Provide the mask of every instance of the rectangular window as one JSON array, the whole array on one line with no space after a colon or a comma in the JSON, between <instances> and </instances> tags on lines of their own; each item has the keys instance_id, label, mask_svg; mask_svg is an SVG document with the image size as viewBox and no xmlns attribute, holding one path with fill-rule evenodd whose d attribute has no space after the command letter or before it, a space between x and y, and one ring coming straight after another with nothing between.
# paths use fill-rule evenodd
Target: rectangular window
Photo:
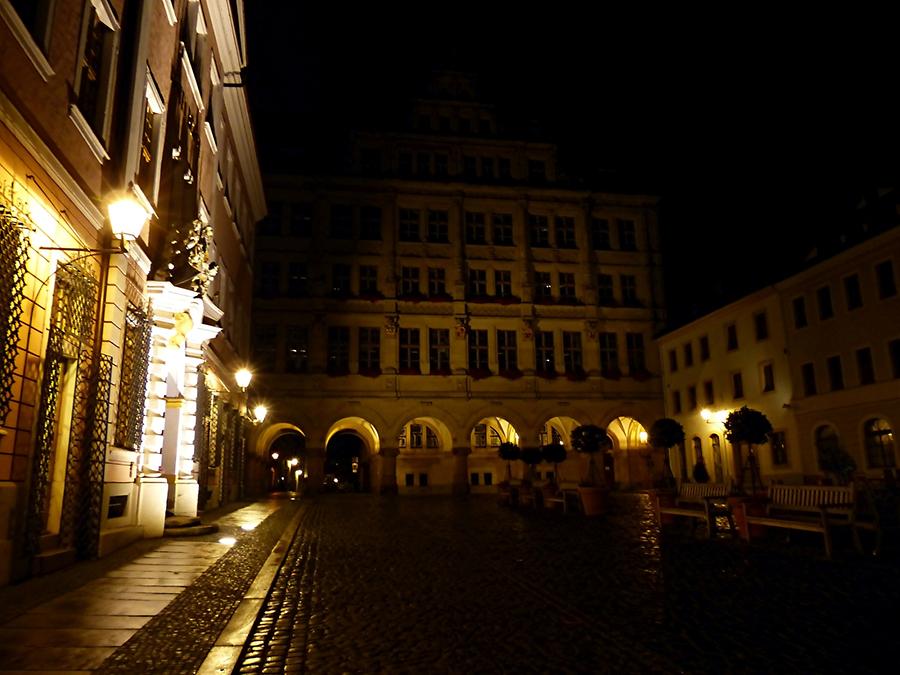
<instances>
[{"instance_id":1,"label":"rectangular window","mask_svg":"<svg viewBox=\"0 0 900 675\"><path fill-rule=\"evenodd\" d=\"M493 476L491 472L486 472L483 474L484 484L486 486L490 486L493 484L492 480Z\"/></svg>"},{"instance_id":2,"label":"rectangular window","mask_svg":"<svg viewBox=\"0 0 900 675\"><path fill-rule=\"evenodd\" d=\"M671 397L672 411L675 416L681 414L682 410L681 395L679 391L671 391Z\"/></svg>"},{"instance_id":3,"label":"rectangular window","mask_svg":"<svg viewBox=\"0 0 900 675\"><path fill-rule=\"evenodd\" d=\"M428 268L428 283L429 295L432 297L446 295L445 274L445 270L442 268Z\"/></svg>"},{"instance_id":4,"label":"rectangular window","mask_svg":"<svg viewBox=\"0 0 900 675\"><path fill-rule=\"evenodd\" d=\"M477 178L477 158L472 156L463 156L463 170L464 176L468 179L473 179Z\"/></svg>"},{"instance_id":5,"label":"rectangular window","mask_svg":"<svg viewBox=\"0 0 900 675\"><path fill-rule=\"evenodd\" d=\"M429 367L432 374L450 372L450 346L449 329L429 329Z\"/></svg>"},{"instance_id":6,"label":"rectangular window","mask_svg":"<svg viewBox=\"0 0 900 675\"><path fill-rule=\"evenodd\" d=\"M712 405L715 403L714 390L714 386L712 380L708 380L703 382L704 396L706 405Z\"/></svg>"},{"instance_id":7,"label":"rectangular window","mask_svg":"<svg viewBox=\"0 0 900 675\"><path fill-rule=\"evenodd\" d=\"M282 206L280 203L270 202L271 208L266 217L257 224L257 234L261 236L281 236L281 212Z\"/></svg>"},{"instance_id":8,"label":"rectangular window","mask_svg":"<svg viewBox=\"0 0 900 675\"><path fill-rule=\"evenodd\" d=\"M286 332L285 355L285 371L291 373L304 373L308 371L309 353L309 339L308 328L305 326L292 326L288 325Z\"/></svg>"},{"instance_id":9,"label":"rectangular window","mask_svg":"<svg viewBox=\"0 0 900 675\"><path fill-rule=\"evenodd\" d=\"M416 296L420 294L420 272L418 267L407 267L403 266L401 270L401 295L407 297L412 296Z\"/></svg>"},{"instance_id":10,"label":"rectangular window","mask_svg":"<svg viewBox=\"0 0 900 675\"><path fill-rule=\"evenodd\" d=\"M494 275L495 287L495 295L498 297L511 297L512 295L511 270L496 270Z\"/></svg>"},{"instance_id":11,"label":"rectangular window","mask_svg":"<svg viewBox=\"0 0 900 675\"><path fill-rule=\"evenodd\" d=\"M535 343L536 365L536 370L538 373L549 374L555 373L555 367L554 346L553 333L549 331L539 331L534 334Z\"/></svg>"},{"instance_id":12,"label":"rectangular window","mask_svg":"<svg viewBox=\"0 0 900 675\"><path fill-rule=\"evenodd\" d=\"M297 203L291 205L290 233L293 237L307 238L311 237L313 228L313 219L314 209L312 204L306 203Z\"/></svg>"},{"instance_id":13,"label":"rectangular window","mask_svg":"<svg viewBox=\"0 0 900 675\"><path fill-rule=\"evenodd\" d=\"M552 289L551 276L550 272L535 272L534 294L535 302L545 302L552 299Z\"/></svg>"},{"instance_id":14,"label":"rectangular window","mask_svg":"<svg viewBox=\"0 0 900 675\"><path fill-rule=\"evenodd\" d=\"M411 176L413 172L413 165L412 154L409 152L400 152L398 155L398 171L401 176Z\"/></svg>"},{"instance_id":15,"label":"rectangular window","mask_svg":"<svg viewBox=\"0 0 900 675\"><path fill-rule=\"evenodd\" d=\"M697 393L695 385L690 385L687 389L688 406L688 410L693 410L697 408Z\"/></svg>"},{"instance_id":16,"label":"rectangular window","mask_svg":"<svg viewBox=\"0 0 900 675\"><path fill-rule=\"evenodd\" d=\"M262 372L274 372L276 368L277 328L275 325L255 324L253 331L253 341L252 339L255 366Z\"/></svg>"},{"instance_id":17,"label":"rectangular window","mask_svg":"<svg viewBox=\"0 0 900 675\"><path fill-rule=\"evenodd\" d=\"M471 474L470 472L470 485L474 486L478 486L479 484L479 480L480 476L481 475L476 472L472 472Z\"/></svg>"},{"instance_id":18,"label":"rectangular window","mask_svg":"<svg viewBox=\"0 0 900 675\"><path fill-rule=\"evenodd\" d=\"M414 487L415 483L415 473L406 473L404 477L405 483L405 487Z\"/></svg>"},{"instance_id":19,"label":"rectangular window","mask_svg":"<svg viewBox=\"0 0 900 675\"><path fill-rule=\"evenodd\" d=\"M892 377L896 379L900 378L900 339L894 339L888 343L888 350L889 352L892 370Z\"/></svg>"},{"instance_id":20,"label":"rectangular window","mask_svg":"<svg viewBox=\"0 0 900 675\"><path fill-rule=\"evenodd\" d=\"M832 318L834 316L830 286L822 286L816 292L818 308L818 315L820 320L824 320Z\"/></svg>"},{"instance_id":21,"label":"rectangular window","mask_svg":"<svg viewBox=\"0 0 900 675\"><path fill-rule=\"evenodd\" d=\"M549 230L548 217L544 215L529 214L528 218L529 226L529 238L531 246L536 247L549 247Z\"/></svg>"},{"instance_id":22,"label":"rectangular window","mask_svg":"<svg viewBox=\"0 0 900 675\"><path fill-rule=\"evenodd\" d=\"M477 448L487 448L487 425L483 424L479 424L475 426L473 434L474 436L474 446Z\"/></svg>"},{"instance_id":23,"label":"rectangular window","mask_svg":"<svg viewBox=\"0 0 900 675\"><path fill-rule=\"evenodd\" d=\"M446 177L448 174L448 170L449 160L448 155L441 153L437 153L434 158L435 166L435 176L440 177Z\"/></svg>"},{"instance_id":24,"label":"rectangular window","mask_svg":"<svg viewBox=\"0 0 900 675\"><path fill-rule=\"evenodd\" d=\"M489 367L488 340L488 330L470 330L468 334L469 338L468 344L469 350L469 370L488 371Z\"/></svg>"},{"instance_id":25,"label":"rectangular window","mask_svg":"<svg viewBox=\"0 0 900 675\"><path fill-rule=\"evenodd\" d=\"M738 349L738 338L736 324L733 323L726 326L726 344L728 352Z\"/></svg>"},{"instance_id":26,"label":"rectangular window","mask_svg":"<svg viewBox=\"0 0 900 675\"><path fill-rule=\"evenodd\" d=\"M359 371L369 373L380 371L380 328L375 328L364 327L359 329Z\"/></svg>"},{"instance_id":27,"label":"rectangular window","mask_svg":"<svg viewBox=\"0 0 900 675\"><path fill-rule=\"evenodd\" d=\"M622 298L622 302L624 306L636 307L640 305L637 295L637 290L636 277L633 275L624 275L620 275L620 279Z\"/></svg>"},{"instance_id":28,"label":"rectangular window","mask_svg":"<svg viewBox=\"0 0 900 675\"><path fill-rule=\"evenodd\" d=\"M76 105L82 116L99 139L105 140L107 133L109 113L111 106L112 91L118 24L114 17L108 12L106 3L94 1L88 3L88 12L84 24L82 41L83 45L75 87Z\"/></svg>"},{"instance_id":29,"label":"rectangular window","mask_svg":"<svg viewBox=\"0 0 900 675\"><path fill-rule=\"evenodd\" d=\"M511 160L508 158L500 158L498 161L498 167L499 175L500 179L507 180L511 179Z\"/></svg>"},{"instance_id":30,"label":"rectangular window","mask_svg":"<svg viewBox=\"0 0 900 675\"><path fill-rule=\"evenodd\" d=\"M677 372L678 368L678 363L677 352L674 348L668 351L669 364L669 368L670 372Z\"/></svg>"},{"instance_id":31,"label":"rectangular window","mask_svg":"<svg viewBox=\"0 0 900 675\"><path fill-rule=\"evenodd\" d=\"M808 324L806 309L805 298L801 297L793 298L792 302L794 321L794 325L796 329L800 329L806 327Z\"/></svg>"},{"instance_id":32,"label":"rectangular window","mask_svg":"<svg viewBox=\"0 0 900 675\"><path fill-rule=\"evenodd\" d=\"M574 273L565 273L561 272L558 274L559 284L559 301L565 303L573 303L576 299L575 277Z\"/></svg>"},{"instance_id":33,"label":"rectangular window","mask_svg":"<svg viewBox=\"0 0 900 675\"><path fill-rule=\"evenodd\" d=\"M374 295L378 293L378 267L371 265L361 265L359 269L359 291L360 295Z\"/></svg>"},{"instance_id":34,"label":"rectangular window","mask_svg":"<svg viewBox=\"0 0 900 675\"><path fill-rule=\"evenodd\" d=\"M620 219L617 221L619 233L619 249L625 251L633 251L637 250L635 223L631 220Z\"/></svg>"},{"instance_id":35,"label":"rectangular window","mask_svg":"<svg viewBox=\"0 0 900 675\"><path fill-rule=\"evenodd\" d=\"M775 387L774 378L774 368L772 363L764 363L762 366L762 384L761 388L763 392L769 392L774 391Z\"/></svg>"},{"instance_id":36,"label":"rectangular window","mask_svg":"<svg viewBox=\"0 0 900 675\"><path fill-rule=\"evenodd\" d=\"M416 156L416 174L422 177L427 176L431 173L430 158L429 153L419 152Z\"/></svg>"},{"instance_id":37,"label":"rectangular window","mask_svg":"<svg viewBox=\"0 0 900 675\"><path fill-rule=\"evenodd\" d=\"M575 219L570 216L556 216L555 221L556 246L559 248L565 248L572 249L576 248Z\"/></svg>"},{"instance_id":38,"label":"rectangular window","mask_svg":"<svg viewBox=\"0 0 900 675\"><path fill-rule=\"evenodd\" d=\"M278 262L270 261L263 261L260 266L260 282L259 291L261 296L266 297L275 297L280 295L281 289L280 287L281 267Z\"/></svg>"},{"instance_id":39,"label":"rectangular window","mask_svg":"<svg viewBox=\"0 0 900 675\"><path fill-rule=\"evenodd\" d=\"M776 431L770 434L770 443L772 455L772 462L773 466L784 466L788 464L788 455L786 445L786 434L782 431Z\"/></svg>"},{"instance_id":40,"label":"rectangular window","mask_svg":"<svg viewBox=\"0 0 900 675\"><path fill-rule=\"evenodd\" d=\"M613 332L601 332L599 336L600 362L601 373L606 377L617 377L620 371L619 362L617 334Z\"/></svg>"},{"instance_id":41,"label":"rectangular window","mask_svg":"<svg viewBox=\"0 0 900 675\"><path fill-rule=\"evenodd\" d=\"M497 337L498 367L501 373L506 372L513 372L518 370L517 359L517 348L516 331L497 330Z\"/></svg>"},{"instance_id":42,"label":"rectangular window","mask_svg":"<svg viewBox=\"0 0 900 675\"><path fill-rule=\"evenodd\" d=\"M341 296L345 296L351 294L351 266L347 264L334 264L332 267L332 286L331 291L332 295Z\"/></svg>"},{"instance_id":43,"label":"rectangular window","mask_svg":"<svg viewBox=\"0 0 900 675\"><path fill-rule=\"evenodd\" d=\"M399 333L399 367L402 373L420 373L420 334L419 329L407 328L400 328Z\"/></svg>"},{"instance_id":44,"label":"rectangular window","mask_svg":"<svg viewBox=\"0 0 900 675\"><path fill-rule=\"evenodd\" d=\"M733 399L742 399L744 396L744 389L743 384L742 373L736 372L732 374L732 379Z\"/></svg>"},{"instance_id":45,"label":"rectangular window","mask_svg":"<svg viewBox=\"0 0 900 675\"><path fill-rule=\"evenodd\" d=\"M481 175L483 179L492 179L495 177L494 172L494 160L491 158L485 158L487 157L481 159Z\"/></svg>"},{"instance_id":46,"label":"rectangular window","mask_svg":"<svg viewBox=\"0 0 900 675\"><path fill-rule=\"evenodd\" d=\"M838 354L827 358L827 366L829 377L831 391L835 391L844 389L844 382L841 358Z\"/></svg>"},{"instance_id":47,"label":"rectangular window","mask_svg":"<svg viewBox=\"0 0 900 675\"><path fill-rule=\"evenodd\" d=\"M469 269L469 286L468 291L470 297L486 297L487 293L486 270L480 269Z\"/></svg>"},{"instance_id":48,"label":"rectangular window","mask_svg":"<svg viewBox=\"0 0 900 675\"><path fill-rule=\"evenodd\" d=\"M362 240L380 240L382 237L382 208L373 206L365 206L360 209L360 233L359 238Z\"/></svg>"},{"instance_id":49,"label":"rectangular window","mask_svg":"<svg viewBox=\"0 0 900 675\"><path fill-rule=\"evenodd\" d=\"M876 277L880 299L885 299L893 297L897 294L896 282L893 269L892 262L890 260L877 264L875 267Z\"/></svg>"},{"instance_id":50,"label":"rectangular window","mask_svg":"<svg viewBox=\"0 0 900 675\"><path fill-rule=\"evenodd\" d=\"M399 214L399 240L409 242L417 242L421 240L420 233L420 211L415 209L400 209Z\"/></svg>"},{"instance_id":51,"label":"rectangular window","mask_svg":"<svg viewBox=\"0 0 900 675\"><path fill-rule=\"evenodd\" d=\"M335 239L350 239L352 236L352 230L353 212L352 207L345 205L332 205L330 210L329 237Z\"/></svg>"},{"instance_id":52,"label":"rectangular window","mask_svg":"<svg viewBox=\"0 0 900 675\"><path fill-rule=\"evenodd\" d=\"M486 240L485 217L484 213L472 212L466 212L465 216L466 222L466 240L468 244L485 244Z\"/></svg>"},{"instance_id":53,"label":"rectangular window","mask_svg":"<svg viewBox=\"0 0 900 675\"><path fill-rule=\"evenodd\" d=\"M513 246L513 223L511 214L493 214L492 218L493 230L493 238L492 242L494 245Z\"/></svg>"},{"instance_id":54,"label":"rectangular window","mask_svg":"<svg viewBox=\"0 0 900 675\"><path fill-rule=\"evenodd\" d=\"M423 448L423 428L421 424L410 424L409 431L409 447L412 449L419 449Z\"/></svg>"},{"instance_id":55,"label":"rectangular window","mask_svg":"<svg viewBox=\"0 0 900 675\"><path fill-rule=\"evenodd\" d=\"M699 337L700 358L701 362L707 362L710 358L710 346L708 336L704 336Z\"/></svg>"},{"instance_id":56,"label":"rectangular window","mask_svg":"<svg viewBox=\"0 0 900 675\"><path fill-rule=\"evenodd\" d=\"M292 297L304 297L308 295L309 289L308 269L306 263L296 262L290 262L288 266L288 295Z\"/></svg>"},{"instance_id":57,"label":"rectangular window","mask_svg":"<svg viewBox=\"0 0 900 675\"><path fill-rule=\"evenodd\" d=\"M611 250L610 226L608 219L593 218L591 224L591 240L593 250Z\"/></svg>"},{"instance_id":58,"label":"rectangular window","mask_svg":"<svg viewBox=\"0 0 900 675\"><path fill-rule=\"evenodd\" d=\"M804 388L804 396L812 396L817 394L817 388L814 364L812 363L804 363L801 367L801 372Z\"/></svg>"},{"instance_id":59,"label":"rectangular window","mask_svg":"<svg viewBox=\"0 0 900 675\"><path fill-rule=\"evenodd\" d=\"M538 160L528 160L529 181L534 182L542 182L546 180L546 166L544 161Z\"/></svg>"},{"instance_id":60,"label":"rectangular window","mask_svg":"<svg viewBox=\"0 0 900 675\"><path fill-rule=\"evenodd\" d=\"M601 306L615 306L614 285L613 276L608 274L598 274L598 304Z\"/></svg>"},{"instance_id":61,"label":"rectangular window","mask_svg":"<svg viewBox=\"0 0 900 675\"><path fill-rule=\"evenodd\" d=\"M11 0L11 4L38 46L46 55L50 30L54 0Z\"/></svg>"},{"instance_id":62,"label":"rectangular window","mask_svg":"<svg viewBox=\"0 0 900 675\"><path fill-rule=\"evenodd\" d=\"M581 333L577 332L563 331L563 355L565 372L568 374L581 374L583 371L582 348Z\"/></svg>"},{"instance_id":63,"label":"rectangular window","mask_svg":"<svg viewBox=\"0 0 900 675\"><path fill-rule=\"evenodd\" d=\"M333 326L328 328L328 341L327 364L328 372L334 374L345 373L349 371L349 355L350 345L349 328L344 326L338 327Z\"/></svg>"},{"instance_id":64,"label":"rectangular window","mask_svg":"<svg viewBox=\"0 0 900 675\"><path fill-rule=\"evenodd\" d=\"M757 341L761 341L766 340L769 336L769 331L766 312L762 311L754 314L753 318L756 338Z\"/></svg>"},{"instance_id":65,"label":"rectangular window","mask_svg":"<svg viewBox=\"0 0 900 675\"><path fill-rule=\"evenodd\" d=\"M691 343L685 343L683 349L684 363L685 367L689 367L693 365L693 349Z\"/></svg>"},{"instance_id":66,"label":"rectangular window","mask_svg":"<svg viewBox=\"0 0 900 675\"><path fill-rule=\"evenodd\" d=\"M641 374L646 372L646 367L644 343L644 336L640 333L626 333L626 343L629 373L632 374Z\"/></svg>"},{"instance_id":67,"label":"rectangular window","mask_svg":"<svg viewBox=\"0 0 900 675\"><path fill-rule=\"evenodd\" d=\"M874 383L875 379L874 367L872 353L870 348L866 347L856 350L856 357L858 377L860 385L866 385Z\"/></svg>"},{"instance_id":68,"label":"rectangular window","mask_svg":"<svg viewBox=\"0 0 900 675\"><path fill-rule=\"evenodd\" d=\"M436 243L446 243L449 241L448 236L448 212L445 210L428 210L428 241Z\"/></svg>"},{"instance_id":69,"label":"rectangular window","mask_svg":"<svg viewBox=\"0 0 900 675\"><path fill-rule=\"evenodd\" d=\"M843 282L846 306L849 311L862 307L862 296L859 278L858 274L853 274L844 278Z\"/></svg>"}]
</instances>

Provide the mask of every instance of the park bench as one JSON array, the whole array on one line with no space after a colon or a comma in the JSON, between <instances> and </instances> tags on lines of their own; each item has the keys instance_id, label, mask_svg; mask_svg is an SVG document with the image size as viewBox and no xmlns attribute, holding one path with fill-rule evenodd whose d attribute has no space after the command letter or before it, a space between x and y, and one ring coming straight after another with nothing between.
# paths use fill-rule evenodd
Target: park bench
<instances>
[{"instance_id":1,"label":"park bench","mask_svg":"<svg viewBox=\"0 0 900 675\"><path fill-rule=\"evenodd\" d=\"M554 495L544 497L545 508L556 508L556 505L560 505L562 509L563 513L567 513L574 503L574 510L580 509L580 503L576 483L561 482L557 490Z\"/></svg>"},{"instance_id":2,"label":"park bench","mask_svg":"<svg viewBox=\"0 0 900 675\"><path fill-rule=\"evenodd\" d=\"M657 494L657 520L661 530L665 520L664 516L680 516L692 518L692 533L698 522L704 521L707 526L708 537L712 537L717 529L716 519L721 516L727 518L731 533L735 532L734 523L730 509L726 502L730 487L724 483L690 483L684 482L679 485L678 491L671 503L666 503L663 494Z\"/></svg>"},{"instance_id":3,"label":"park bench","mask_svg":"<svg viewBox=\"0 0 900 675\"><path fill-rule=\"evenodd\" d=\"M851 528L855 546L861 549L856 528L856 496L855 487L852 483L846 486L769 485L764 513L755 513L760 507L749 500L740 505L743 510L745 526L740 533L748 543L753 535L752 525L819 533L823 535L826 557L830 559L832 555L831 527L846 526Z\"/></svg>"}]
</instances>

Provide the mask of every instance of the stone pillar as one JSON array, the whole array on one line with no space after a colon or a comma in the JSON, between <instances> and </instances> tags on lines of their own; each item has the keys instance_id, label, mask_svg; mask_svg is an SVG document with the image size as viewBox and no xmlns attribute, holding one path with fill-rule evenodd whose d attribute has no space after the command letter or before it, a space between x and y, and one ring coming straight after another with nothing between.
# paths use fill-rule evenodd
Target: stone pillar
<instances>
[{"instance_id":1,"label":"stone pillar","mask_svg":"<svg viewBox=\"0 0 900 675\"><path fill-rule=\"evenodd\" d=\"M316 494L321 490L325 475L325 470L326 450L323 448L306 448L305 453L305 487L304 491L309 494Z\"/></svg>"},{"instance_id":2,"label":"stone pillar","mask_svg":"<svg viewBox=\"0 0 900 675\"><path fill-rule=\"evenodd\" d=\"M468 466L468 457L471 452L470 447L457 447L452 450L454 458L454 470L452 490L454 495L465 495L469 493Z\"/></svg>"},{"instance_id":3,"label":"stone pillar","mask_svg":"<svg viewBox=\"0 0 900 675\"><path fill-rule=\"evenodd\" d=\"M381 459L380 486L379 494L397 494L398 490L396 471L396 463L399 453L399 449L395 448L382 448L379 454Z\"/></svg>"}]
</instances>

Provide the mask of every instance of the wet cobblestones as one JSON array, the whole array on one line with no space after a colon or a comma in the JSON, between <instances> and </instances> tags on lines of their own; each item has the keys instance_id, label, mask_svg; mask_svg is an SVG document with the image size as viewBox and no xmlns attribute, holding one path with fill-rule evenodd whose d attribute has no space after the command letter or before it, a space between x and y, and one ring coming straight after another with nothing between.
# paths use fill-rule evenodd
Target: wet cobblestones
<instances>
[{"instance_id":1,"label":"wet cobblestones","mask_svg":"<svg viewBox=\"0 0 900 675\"><path fill-rule=\"evenodd\" d=\"M607 518L593 519L499 507L491 498L384 498L362 495L328 495L312 501L235 672L386 673L793 673L888 672L893 659L886 658L894 637L900 585L896 559L883 562L855 556L846 541L838 561L822 561L820 537L747 548L735 540L707 541L678 528L660 539L646 495L618 495Z\"/></svg>"},{"instance_id":2,"label":"wet cobblestones","mask_svg":"<svg viewBox=\"0 0 900 675\"><path fill-rule=\"evenodd\" d=\"M242 535L238 543L161 611L104 662L98 671L102 673L196 673L211 648L299 506L296 502L285 502L284 506L266 519L253 531Z\"/></svg>"}]
</instances>

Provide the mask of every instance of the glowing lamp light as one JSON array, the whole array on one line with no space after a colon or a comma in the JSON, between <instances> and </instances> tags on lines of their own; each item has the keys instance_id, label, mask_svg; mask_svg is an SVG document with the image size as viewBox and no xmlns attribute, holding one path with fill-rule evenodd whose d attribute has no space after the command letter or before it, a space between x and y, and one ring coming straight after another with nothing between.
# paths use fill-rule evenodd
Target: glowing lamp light
<instances>
[{"instance_id":1,"label":"glowing lamp light","mask_svg":"<svg viewBox=\"0 0 900 675\"><path fill-rule=\"evenodd\" d=\"M646 444L648 439L648 435L646 431L641 431L639 434L639 439L640 443L645 444Z\"/></svg>"},{"instance_id":2,"label":"glowing lamp light","mask_svg":"<svg viewBox=\"0 0 900 675\"><path fill-rule=\"evenodd\" d=\"M218 540L218 543L229 546L231 546L235 544L237 540L233 537L223 537Z\"/></svg>"},{"instance_id":3,"label":"glowing lamp light","mask_svg":"<svg viewBox=\"0 0 900 675\"><path fill-rule=\"evenodd\" d=\"M235 380L239 387L243 390L247 388L252 378L252 374L247 368L243 368L235 372Z\"/></svg>"},{"instance_id":4,"label":"glowing lamp light","mask_svg":"<svg viewBox=\"0 0 900 675\"><path fill-rule=\"evenodd\" d=\"M716 412L715 418L717 422L721 424L725 423L729 414L728 410L720 410Z\"/></svg>"},{"instance_id":5,"label":"glowing lamp light","mask_svg":"<svg viewBox=\"0 0 900 675\"><path fill-rule=\"evenodd\" d=\"M271 455L271 456L273 460L277 460L279 457L279 453L277 452L273 452Z\"/></svg>"},{"instance_id":6,"label":"glowing lamp light","mask_svg":"<svg viewBox=\"0 0 900 675\"><path fill-rule=\"evenodd\" d=\"M118 238L124 241L132 241L137 239L149 217L149 215L143 206L131 197L123 197L111 202L108 206L108 213L113 234Z\"/></svg>"},{"instance_id":7,"label":"glowing lamp light","mask_svg":"<svg viewBox=\"0 0 900 675\"><path fill-rule=\"evenodd\" d=\"M240 526L243 531L252 531L256 528L256 524L247 523Z\"/></svg>"},{"instance_id":8,"label":"glowing lamp light","mask_svg":"<svg viewBox=\"0 0 900 675\"><path fill-rule=\"evenodd\" d=\"M289 462L290 466L296 466L299 462L300 461L296 458L292 458Z\"/></svg>"},{"instance_id":9,"label":"glowing lamp light","mask_svg":"<svg viewBox=\"0 0 900 675\"><path fill-rule=\"evenodd\" d=\"M267 407L263 404L259 404L253 408L254 417L258 423L262 423L265 419L267 415L268 411Z\"/></svg>"},{"instance_id":10,"label":"glowing lamp light","mask_svg":"<svg viewBox=\"0 0 900 675\"><path fill-rule=\"evenodd\" d=\"M700 411L700 415L703 420L707 422L709 421L712 415L711 411L709 409L705 408Z\"/></svg>"}]
</instances>

